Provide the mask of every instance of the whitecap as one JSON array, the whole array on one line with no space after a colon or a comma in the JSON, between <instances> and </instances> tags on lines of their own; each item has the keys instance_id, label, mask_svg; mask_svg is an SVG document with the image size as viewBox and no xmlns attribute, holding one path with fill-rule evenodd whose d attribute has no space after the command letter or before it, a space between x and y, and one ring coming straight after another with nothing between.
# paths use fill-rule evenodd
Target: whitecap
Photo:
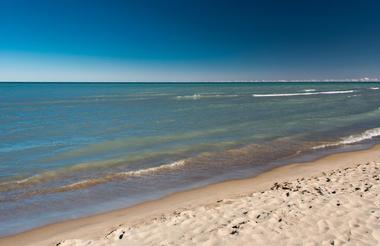
<instances>
[{"instance_id":1,"label":"whitecap","mask_svg":"<svg viewBox=\"0 0 380 246\"><path fill-rule=\"evenodd\" d=\"M138 177L142 176L155 174L160 172L174 170L180 168L186 165L186 160L180 160L171 163L149 168L124 172L112 173L102 177L98 178L82 180L77 182L66 185L60 187L42 191L39 193L46 193L63 192L73 190L81 189L108 182L115 180L118 180L130 177Z\"/></svg>"},{"instance_id":2,"label":"whitecap","mask_svg":"<svg viewBox=\"0 0 380 246\"><path fill-rule=\"evenodd\" d=\"M270 94L254 94L251 96L256 97L281 97L298 96L302 96L315 95L334 94L341 94L352 93L355 91L353 90L346 90L342 91L332 91L314 92L295 93L278 93Z\"/></svg>"},{"instance_id":3,"label":"whitecap","mask_svg":"<svg viewBox=\"0 0 380 246\"><path fill-rule=\"evenodd\" d=\"M168 170L177 169L181 167L185 166L186 162L185 160L181 160L171 163L162 165L145 169L142 169L133 171L123 172L115 174L117 176L141 176L145 175L152 174L163 171Z\"/></svg>"},{"instance_id":4,"label":"whitecap","mask_svg":"<svg viewBox=\"0 0 380 246\"><path fill-rule=\"evenodd\" d=\"M180 100L195 100L211 98L227 98L238 97L238 95L234 94L192 94L194 95L190 95L176 96L175 99Z\"/></svg>"},{"instance_id":5,"label":"whitecap","mask_svg":"<svg viewBox=\"0 0 380 246\"><path fill-rule=\"evenodd\" d=\"M365 140L369 140L376 137L380 136L380 126L379 128L375 128L367 130L359 134L349 136L341 138L341 140L333 143L331 143L320 145L313 147L313 149L320 149L324 148L337 146L341 145L345 145L352 144L364 141Z\"/></svg>"}]
</instances>

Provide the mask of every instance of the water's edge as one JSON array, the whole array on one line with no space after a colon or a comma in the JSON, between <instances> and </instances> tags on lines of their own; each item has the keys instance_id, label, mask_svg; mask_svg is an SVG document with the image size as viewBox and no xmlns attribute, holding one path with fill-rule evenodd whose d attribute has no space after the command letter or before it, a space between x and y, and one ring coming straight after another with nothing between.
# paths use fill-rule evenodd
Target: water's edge
<instances>
[{"instance_id":1,"label":"water's edge","mask_svg":"<svg viewBox=\"0 0 380 246\"><path fill-rule=\"evenodd\" d=\"M174 195L207 187L213 185L221 184L226 182L248 180L256 177L265 173L268 173L278 168L284 167L300 163L304 164L311 163L335 154L348 153L369 150L378 146L380 146L380 141L373 140L369 142L350 145L340 146L319 151L315 151L289 159L279 161L265 170L258 173L252 176L233 178L228 178L212 182L204 182L192 184L185 188L174 189L171 191L166 191L151 198L142 200L138 202L130 204L124 207L116 208L104 211L71 218L64 220L59 220L54 222L41 225L25 230L14 233L4 235L0 235L0 239L5 239L9 237L14 237L43 228L62 223L79 220L86 218L90 218L95 216L104 215L142 205L145 203L157 201Z\"/></svg>"}]
</instances>

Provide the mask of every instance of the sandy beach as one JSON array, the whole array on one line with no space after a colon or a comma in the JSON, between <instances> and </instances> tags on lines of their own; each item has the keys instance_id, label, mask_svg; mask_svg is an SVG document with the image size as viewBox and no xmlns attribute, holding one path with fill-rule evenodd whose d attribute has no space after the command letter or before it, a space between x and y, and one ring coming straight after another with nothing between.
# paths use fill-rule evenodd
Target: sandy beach
<instances>
[{"instance_id":1,"label":"sandy beach","mask_svg":"<svg viewBox=\"0 0 380 246\"><path fill-rule=\"evenodd\" d=\"M367 150L331 155L312 162L293 164L278 168L249 179L229 181L174 194L158 200L147 202L131 207L89 217L61 222L0 239L0 245L155 245L266 245L379 245L380 238L380 145Z\"/></svg>"}]
</instances>

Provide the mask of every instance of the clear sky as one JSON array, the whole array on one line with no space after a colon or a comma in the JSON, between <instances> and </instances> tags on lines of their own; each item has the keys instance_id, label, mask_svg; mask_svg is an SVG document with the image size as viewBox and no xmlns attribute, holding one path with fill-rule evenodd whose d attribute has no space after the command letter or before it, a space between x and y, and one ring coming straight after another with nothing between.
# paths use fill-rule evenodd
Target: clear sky
<instances>
[{"instance_id":1,"label":"clear sky","mask_svg":"<svg viewBox=\"0 0 380 246\"><path fill-rule=\"evenodd\" d=\"M0 0L0 81L168 81L308 79L380 77L380 1L359 0L355 1L345 0L277 0L248 1L236 0L182 0L102 0Z\"/></svg>"}]
</instances>

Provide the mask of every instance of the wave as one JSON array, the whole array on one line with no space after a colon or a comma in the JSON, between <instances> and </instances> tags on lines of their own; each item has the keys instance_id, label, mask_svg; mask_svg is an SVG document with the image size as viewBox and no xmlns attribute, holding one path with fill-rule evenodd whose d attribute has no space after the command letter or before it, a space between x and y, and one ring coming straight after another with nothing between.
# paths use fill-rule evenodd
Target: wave
<instances>
[{"instance_id":1,"label":"wave","mask_svg":"<svg viewBox=\"0 0 380 246\"><path fill-rule=\"evenodd\" d=\"M337 146L342 145L346 145L360 142L374 138L380 136L380 126L379 128L375 128L367 130L359 134L353 135L351 135L347 137L342 138L340 141L332 143L325 144L313 147L313 149L320 149L324 148Z\"/></svg>"},{"instance_id":2,"label":"wave","mask_svg":"<svg viewBox=\"0 0 380 246\"><path fill-rule=\"evenodd\" d=\"M274 142L268 145L250 144L242 147L234 148L223 151L209 152L205 152L193 157L179 160L171 163L163 164L159 166L149 167L142 169L123 171L118 171L110 173L105 173L101 176L81 179L55 187L50 188L38 189L26 192L25 192L16 199L38 195L72 191L76 190L89 188L98 185L102 185L109 182L122 181L135 177L145 177L151 175L156 175L165 174L177 170L182 170L188 166L199 167L207 164L208 168L217 168L219 169L233 165L238 165L242 166L265 162L269 159L275 159L292 156L297 153L293 151L295 143L289 143L289 137L278 139ZM301 147L305 147L305 143L303 143ZM277 154L272 154L274 150Z\"/></svg>"},{"instance_id":3,"label":"wave","mask_svg":"<svg viewBox=\"0 0 380 246\"><path fill-rule=\"evenodd\" d=\"M194 94L192 95L176 96L175 99L180 100L195 100L211 98L228 98L237 97L240 95L232 94Z\"/></svg>"},{"instance_id":4,"label":"wave","mask_svg":"<svg viewBox=\"0 0 380 246\"><path fill-rule=\"evenodd\" d=\"M305 89L302 91L309 92L313 92L317 90L315 89Z\"/></svg>"},{"instance_id":5,"label":"wave","mask_svg":"<svg viewBox=\"0 0 380 246\"><path fill-rule=\"evenodd\" d=\"M7 200L23 199L31 196L64 192L68 192L87 188L112 182L124 181L134 177L146 177L150 175L163 175L178 170L187 170L186 167L204 167L205 163L209 168L216 168L220 169L232 167L230 165L239 166L243 166L264 163L270 160L274 160L295 155L300 148L310 148L313 146L304 142L302 144L292 141L293 137L280 138L275 140L269 144L251 144L243 146L236 146L234 142L227 148L223 148L223 151L203 151L208 148L201 147L203 152L195 156L169 163L162 163L161 165L152 167L144 167L140 166L140 169L114 170L113 172L109 170L98 175L88 174L85 176L75 176L67 175L61 171L52 171L48 173L44 173L21 180L0 184L0 191L9 191L19 189L18 191L9 193L11 195L2 197ZM42 184L40 182L49 182L59 177L58 182ZM233 149L229 147L235 146ZM29 186L35 184L37 186ZM0 196L0 203L2 198Z\"/></svg>"},{"instance_id":6,"label":"wave","mask_svg":"<svg viewBox=\"0 0 380 246\"><path fill-rule=\"evenodd\" d=\"M123 172L111 174L105 177L125 177L138 176L142 176L156 173L169 170L177 169L186 165L186 160L180 160L172 163L162 165L145 169L136 170L132 171Z\"/></svg>"},{"instance_id":7,"label":"wave","mask_svg":"<svg viewBox=\"0 0 380 246\"><path fill-rule=\"evenodd\" d=\"M375 90L379 90L380 88L380 87L371 87L368 89Z\"/></svg>"},{"instance_id":8,"label":"wave","mask_svg":"<svg viewBox=\"0 0 380 246\"><path fill-rule=\"evenodd\" d=\"M40 194L46 194L50 193L65 192L75 190L82 189L101 184L130 177L139 177L149 175L157 174L165 171L169 171L178 169L184 167L186 164L186 160L179 160L171 163L149 168L122 172L108 174L104 176L97 178L83 180L70 184L55 188L50 189L38 190L33 192L29 192L27 196L35 195Z\"/></svg>"},{"instance_id":9,"label":"wave","mask_svg":"<svg viewBox=\"0 0 380 246\"><path fill-rule=\"evenodd\" d=\"M84 162L58 169L46 171L27 177L14 177L15 179L0 181L0 192L31 187L31 186L54 181L68 179L76 175L81 175L92 172L100 171L104 172L111 168L120 167L138 166L139 163L144 163L164 158L175 158L179 155L187 155L194 152L200 152L206 149L220 150L228 147L235 146L236 142L229 141L219 142L221 141L215 143L201 144L179 147L174 149L170 148L160 151L148 151L140 153L132 154L118 158L99 161L92 161ZM148 171L142 170L144 171L134 171L134 175L143 174ZM159 169L165 169L169 166L165 165ZM153 171L149 169L148 172Z\"/></svg>"},{"instance_id":10,"label":"wave","mask_svg":"<svg viewBox=\"0 0 380 246\"><path fill-rule=\"evenodd\" d=\"M270 94L253 94L253 97L278 97L297 96L302 96L315 95L334 94L343 94L352 93L356 90L345 90L343 91L332 91L316 92L312 92L294 93L288 93Z\"/></svg>"}]
</instances>

